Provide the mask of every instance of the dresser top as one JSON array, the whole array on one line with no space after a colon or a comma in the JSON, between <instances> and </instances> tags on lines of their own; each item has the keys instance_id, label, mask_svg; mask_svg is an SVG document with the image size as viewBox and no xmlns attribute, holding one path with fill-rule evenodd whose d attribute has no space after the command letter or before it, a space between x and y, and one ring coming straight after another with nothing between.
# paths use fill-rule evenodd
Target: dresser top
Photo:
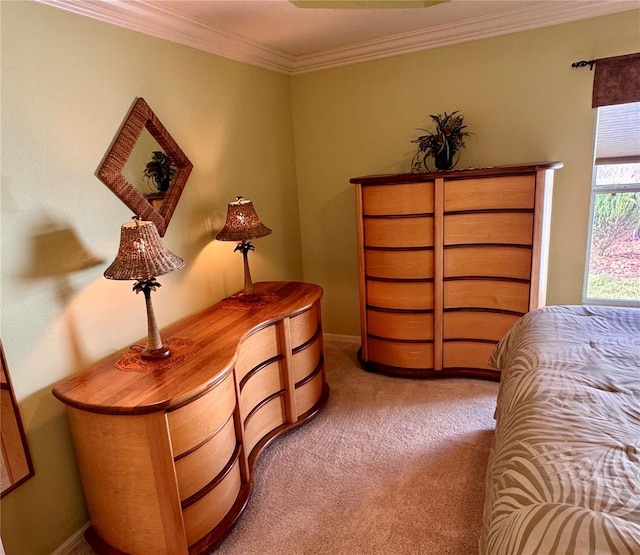
<instances>
[{"instance_id":1,"label":"dresser top","mask_svg":"<svg viewBox=\"0 0 640 555\"><path fill-rule=\"evenodd\" d=\"M171 365L164 361L146 363L142 371L122 370L115 366L122 358L127 349L103 360L94 366L56 385L53 389L53 395L66 404L87 411L111 414L143 414L173 408L207 391L214 386L232 370L240 344L247 335L269 324L304 311L321 299L322 289L314 284L295 282L264 282L255 284L256 293L267 296L267 302L261 306L250 310L234 308L227 298L200 312L185 318L163 329L160 333L165 344L181 340L191 345L183 362Z\"/></svg>"},{"instance_id":2,"label":"dresser top","mask_svg":"<svg viewBox=\"0 0 640 555\"><path fill-rule=\"evenodd\" d=\"M389 174L373 175L351 178L349 183L358 184L391 184L421 182L431 180L438 178L455 179L466 179L476 177L482 177L501 176L522 174L548 170L555 170L563 167L563 162L537 162L524 165L494 166L456 169L422 173Z\"/></svg>"}]
</instances>

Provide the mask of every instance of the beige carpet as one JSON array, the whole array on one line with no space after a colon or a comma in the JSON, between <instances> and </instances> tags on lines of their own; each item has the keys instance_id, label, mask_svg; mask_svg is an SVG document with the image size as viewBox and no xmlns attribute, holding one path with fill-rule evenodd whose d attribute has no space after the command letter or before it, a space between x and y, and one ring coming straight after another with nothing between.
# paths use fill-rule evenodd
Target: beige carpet
<instances>
[{"instance_id":1,"label":"beige carpet","mask_svg":"<svg viewBox=\"0 0 640 555\"><path fill-rule=\"evenodd\" d=\"M263 453L256 467L254 491L248 507L235 529L213 553L217 555L410 555L470 555L476 553L481 522L484 476L494 423L492 418L498 385L493 382L466 379L416 380L393 378L368 373L359 368L355 356L358 343L349 339L332 338L325 341L325 362L331 393L326 409L314 420L274 441ZM77 555L93 553L84 545L73 553Z\"/></svg>"}]
</instances>

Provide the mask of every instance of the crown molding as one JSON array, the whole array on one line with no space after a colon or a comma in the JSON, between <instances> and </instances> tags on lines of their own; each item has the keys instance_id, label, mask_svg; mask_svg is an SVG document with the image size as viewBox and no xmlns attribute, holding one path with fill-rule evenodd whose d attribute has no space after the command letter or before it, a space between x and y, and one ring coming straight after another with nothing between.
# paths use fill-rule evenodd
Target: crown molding
<instances>
[{"instance_id":1,"label":"crown molding","mask_svg":"<svg viewBox=\"0 0 640 555\"><path fill-rule=\"evenodd\" d=\"M121 0L100 1L92 0L35 0L36 2L162 39L188 46L226 58L286 74L290 74L296 58L235 33L205 23L195 18L186 17L180 13L164 8L161 2L146 0L139 0L135 2L128 2Z\"/></svg>"},{"instance_id":2,"label":"crown molding","mask_svg":"<svg viewBox=\"0 0 640 555\"><path fill-rule=\"evenodd\" d=\"M348 47L305 56L297 57L290 71L292 75L305 73L400 55L435 48L544 27L640 8L640 2L608 1L597 3L561 2L550 4L544 11L539 8L523 7L501 14L500 18L490 17L482 18L420 31L412 32Z\"/></svg>"},{"instance_id":3,"label":"crown molding","mask_svg":"<svg viewBox=\"0 0 640 555\"><path fill-rule=\"evenodd\" d=\"M139 0L135 3L122 0L99 1L93 0L34 0L40 3L191 47L230 59L288 75L300 74L395 56L408 53L528 30L640 8L638 0L603 0L596 2L569 1L548 3L543 11L538 7L522 7L505 12L498 17L486 17L361 43L353 46L324 51L304 56L292 56L246 37L164 8L160 2L149 0Z\"/></svg>"}]
</instances>

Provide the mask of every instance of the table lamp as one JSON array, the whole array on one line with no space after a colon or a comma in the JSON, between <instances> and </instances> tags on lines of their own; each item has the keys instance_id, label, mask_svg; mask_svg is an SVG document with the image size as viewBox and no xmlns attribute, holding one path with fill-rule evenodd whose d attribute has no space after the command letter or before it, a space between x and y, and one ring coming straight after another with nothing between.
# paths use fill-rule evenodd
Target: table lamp
<instances>
[{"instance_id":1,"label":"table lamp","mask_svg":"<svg viewBox=\"0 0 640 555\"><path fill-rule=\"evenodd\" d=\"M244 302L256 302L260 300L260 296L255 293L251 277L248 260L248 252L256 249L250 240L268 235L273 232L261 222L255 210L251 201L238 196L235 201L229 202L225 226L217 235L216 239L222 241L234 241L239 242L233 251L242 251L244 270L244 286L243 293L238 299Z\"/></svg>"},{"instance_id":2,"label":"table lamp","mask_svg":"<svg viewBox=\"0 0 640 555\"><path fill-rule=\"evenodd\" d=\"M183 260L169 251L162 243L155 224L150 221L142 221L135 217L132 221L121 226L121 235L119 249L115 259L112 263L104 272L105 278L119 280L137 280L132 289L137 293L143 292L145 298L148 328L148 338L147 347L139 354L143 359L150 360L164 359L171 354L170 349L163 346L156 320L151 300L151 291L155 291L160 285L156 280L157 276L182 268L184 264Z\"/></svg>"}]
</instances>

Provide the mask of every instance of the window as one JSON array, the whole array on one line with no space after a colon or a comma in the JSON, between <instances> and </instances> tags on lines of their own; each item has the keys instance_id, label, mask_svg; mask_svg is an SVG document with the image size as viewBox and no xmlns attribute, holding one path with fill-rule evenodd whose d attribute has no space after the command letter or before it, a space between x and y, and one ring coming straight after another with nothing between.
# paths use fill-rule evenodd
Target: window
<instances>
[{"instance_id":1,"label":"window","mask_svg":"<svg viewBox=\"0 0 640 555\"><path fill-rule=\"evenodd\" d=\"M596 137L596 149L591 200L590 239L583 301L588 303L617 304L640 306L640 102L598 107L598 123Z\"/></svg>"}]
</instances>

